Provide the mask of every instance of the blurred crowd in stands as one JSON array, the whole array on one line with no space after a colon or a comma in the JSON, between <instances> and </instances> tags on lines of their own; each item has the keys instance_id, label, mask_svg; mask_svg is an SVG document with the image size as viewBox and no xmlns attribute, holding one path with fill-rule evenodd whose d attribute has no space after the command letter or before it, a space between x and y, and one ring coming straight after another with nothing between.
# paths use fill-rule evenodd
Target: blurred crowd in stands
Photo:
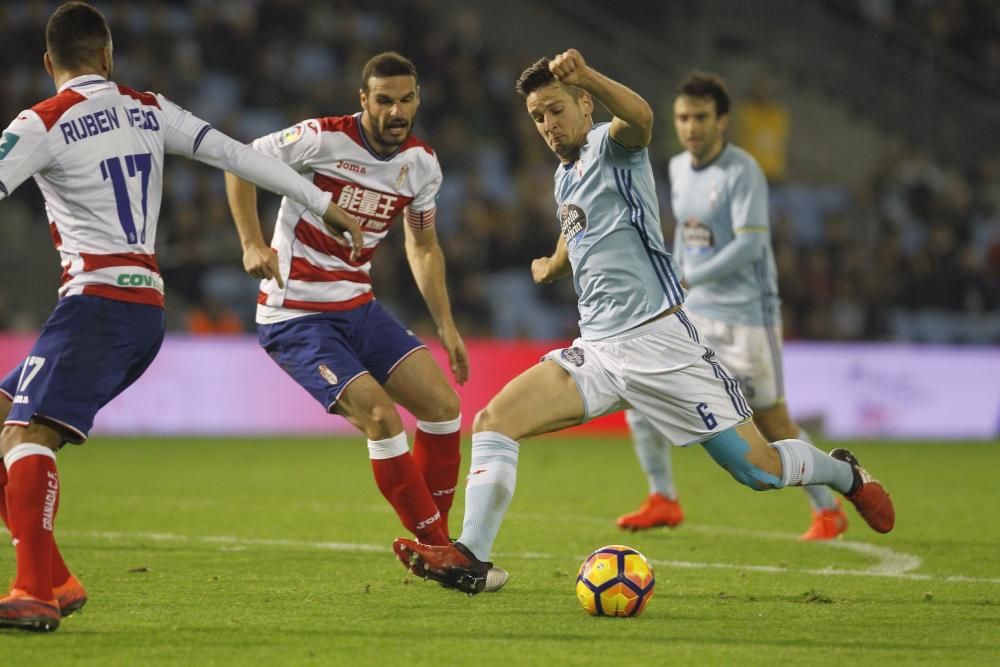
<instances>
[{"instance_id":1,"label":"blurred crowd in stands","mask_svg":"<svg viewBox=\"0 0 1000 667\"><path fill-rule=\"evenodd\" d=\"M955 75L962 77L990 92L1000 92L1000 4L994 0L826 0L834 9L845 12L881 31L898 46L913 51L928 51L930 56L950 67Z\"/></svg>"},{"instance_id":2,"label":"blurred crowd in stands","mask_svg":"<svg viewBox=\"0 0 1000 667\"><path fill-rule=\"evenodd\" d=\"M540 54L526 53L521 59L488 51L478 16L464 9L443 10L435 0L306 3L302 0L248 0L237 3L194 0L187 2L98 2L112 25L116 55L115 79L134 87L162 92L239 140L247 141L305 118L357 112L360 68L372 54L393 48L413 59L419 69L422 101L416 132L438 152L445 176L436 215L456 318L464 336L567 338L576 333L575 299L570 281L538 288L531 282L529 260L550 253L558 238L552 196L553 157L538 136L512 86L520 70ZM772 181L772 218L788 339L1000 342L1000 325L993 316L1000 292L1000 157L982 158L962 167L945 166L915 147L887 155L862 188L798 180L787 165L789 117L773 87L762 82L734 110L733 138L756 154ZM172 330L202 334L252 331L257 284L242 272L240 247L227 210L222 174L184 160L168 160L157 255L167 287L168 322ZM0 330L36 330L54 302L59 270L36 187L26 183L0 209ZM0 117L5 124L20 110L52 95L52 85L42 68L43 24L55 3L30 0L0 5L0 62L8 80L0 90ZM433 334L432 325L410 275L397 228L374 256L373 277L377 296L420 334ZM665 234L672 239L666 164L674 142L660 141L653 159L660 181ZM277 198L261 193L262 218L269 227L277 208ZM952 5L953 3L858 1L860 5ZM661 132L670 132L669 107L659 106Z\"/></svg>"}]
</instances>

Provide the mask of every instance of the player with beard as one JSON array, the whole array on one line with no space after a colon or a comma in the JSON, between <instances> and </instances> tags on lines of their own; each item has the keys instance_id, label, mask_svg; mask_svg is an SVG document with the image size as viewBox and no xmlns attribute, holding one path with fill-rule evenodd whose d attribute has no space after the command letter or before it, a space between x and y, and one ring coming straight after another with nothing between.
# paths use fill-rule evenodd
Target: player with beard
<instances>
[{"instance_id":1,"label":"player with beard","mask_svg":"<svg viewBox=\"0 0 1000 667\"><path fill-rule=\"evenodd\" d=\"M417 284L436 325L456 382L463 384L470 374L466 349L453 320L445 282L445 265L435 228L435 202L443 177L434 150L411 134L420 100L415 65L396 52L387 52L375 56L363 67L360 94L361 113L305 120L289 128L257 139L253 148L281 160L308 177L360 222L365 237L362 248L346 248L325 231L315 216L290 199L283 199L270 246L263 240L254 185L228 173L226 193L243 246L246 272L261 279L257 316L259 339L267 354L330 412L341 415L365 434L376 483L406 528L425 544L448 544L447 516L454 497L460 461L460 407L458 397L424 345L375 301L369 273L373 254L399 214L403 214L406 255ZM412 454L396 404L403 406L418 419ZM497 568L492 576L501 586L507 575Z\"/></svg>"},{"instance_id":2,"label":"player with beard","mask_svg":"<svg viewBox=\"0 0 1000 667\"><path fill-rule=\"evenodd\" d=\"M413 573L467 593L478 593L487 585L492 548L515 489L520 441L632 407L667 441L680 446L699 445L738 482L758 491L794 486L827 485L845 495L874 530L884 533L893 529L895 514L889 494L859 465L852 453L840 448L826 455L804 440L788 439L768 444L752 420L752 413L737 383L718 361L682 308L684 296L664 244L648 146L652 140L653 114L647 102L635 92L590 67L579 52L571 48L552 59L542 58L523 72L515 87L542 138L559 159L554 178L557 219L562 231L555 254L532 261L532 277L540 283L571 277L578 294L581 336L569 347L550 351L541 361L509 382L476 416L473 426L471 468L466 489L463 531L452 545L425 545L401 537L392 544L399 559ZM595 99L614 116L609 124L593 122Z\"/></svg>"}]
</instances>

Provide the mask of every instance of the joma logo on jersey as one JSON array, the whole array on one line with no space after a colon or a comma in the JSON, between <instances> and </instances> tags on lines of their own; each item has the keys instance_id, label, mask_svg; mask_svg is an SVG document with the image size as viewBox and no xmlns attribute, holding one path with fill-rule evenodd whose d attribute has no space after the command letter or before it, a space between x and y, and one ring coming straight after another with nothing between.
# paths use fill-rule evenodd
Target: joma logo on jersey
<instances>
[{"instance_id":1,"label":"joma logo on jersey","mask_svg":"<svg viewBox=\"0 0 1000 667\"><path fill-rule=\"evenodd\" d=\"M119 287L139 287L154 288L162 290L163 284L161 278L148 274L122 274L117 277L116 282Z\"/></svg>"},{"instance_id":2,"label":"joma logo on jersey","mask_svg":"<svg viewBox=\"0 0 1000 667\"><path fill-rule=\"evenodd\" d=\"M579 236L586 228L587 221L585 212L579 207L573 204L563 204L560 209L560 214L561 232L568 244L575 245L579 240Z\"/></svg>"},{"instance_id":3,"label":"joma logo on jersey","mask_svg":"<svg viewBox=\"0 0 1000 667\"><path fill-rule=\"evenodd\" d=\"M363 174L367 173L366 167L344 160L340 160L335 163L335 168L342 169L356 173Z\"/></svg>"},{"instance_id":4,"label":"joma logo on jersey","mask_svg":"<svg viewBox=\"0 0 1000 667\"><path fill-rule=\"evenodd\" d=\"M352 185L345 185L342 189L338 198L337 205L349 212L369 218L378 218L389 222L397 212L397 201L400 197Z\"/></svg>"}]
</instances>

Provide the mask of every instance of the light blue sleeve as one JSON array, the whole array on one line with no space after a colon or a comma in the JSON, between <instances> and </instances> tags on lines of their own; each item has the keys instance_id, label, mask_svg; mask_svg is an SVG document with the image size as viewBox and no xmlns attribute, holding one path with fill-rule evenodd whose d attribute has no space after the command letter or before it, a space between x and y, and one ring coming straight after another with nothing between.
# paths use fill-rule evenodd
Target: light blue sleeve
<instances>
[{"instance_id":1,"label":"light blue sleeve","mask_svg":"<svg viewBox=\"0 0 1000 667\"><path fill-rule=\"evenodd\" d=\"M762 171L755 162L747 162L733 172L731 188L730 211L733 231L737 233L741 230L769 230L770 225L768 209L768 192L766 179Z\"/></svg>"},{"instance_id":2,"label":"light blue sleeve","mask_svg":"<svg viewBox=\"0 0 1000 667\"><path fill-rule=\"evenodd\" d=\"M758 259L761 255L768 241L768 235L758 231L746 231L735 236L734 240L727 244L709 260L683 273L683 278L689 287L721 279Z\"/></svg>"},{"instance_id":3,"label":"light blue sleeve","mask_svg":"<svg viewBox=\"0 0 1000 667\"><path fill-rule=\"evenodd\" d=\"M640 165L648 158L648 147L636 148L630 148L620 143L610 136L610 122L605 127L602 127L602 153L608 157L613 164L623 167L632 167Z\"/></svg>"}]
</instances>

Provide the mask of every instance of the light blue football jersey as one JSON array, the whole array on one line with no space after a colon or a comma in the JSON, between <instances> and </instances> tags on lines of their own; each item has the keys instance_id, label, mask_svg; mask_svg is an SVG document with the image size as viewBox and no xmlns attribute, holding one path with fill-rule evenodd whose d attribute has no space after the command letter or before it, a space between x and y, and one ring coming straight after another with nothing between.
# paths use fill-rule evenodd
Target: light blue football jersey
<instances>
[{"instance_id":1,"label":"light blue football jersey","mask_svg":"<svg viewBox=\"0 0 1000 667\"><path fill-rule=\"evenodd\" d=\"M781 321L775 260L771 246L767 183L764 174L752 156L737 146L728 143L714 161L698 168L692 167L690 154L684 151L670 160L671 197L673 213L677 222L673 252L682 276L707 263L740 234L762 234L766 236L754 254L721 269L723 274L716 278L690 286L684 307L698 315L732 324L762 326L771 326Z\"/></svg>"},{"instance_id":2,"label":"light blue football jersey","mask_svg":"<svg viewBox=\"0 0 1000 667\"><path fill-rule=\"evenodd\" d=\"M664 244L652 170L647 149L633 150L620 145L609 136L610 123L599 123L590 128L579 158L574 163L557 167L555 178L555 195L558 219L567 245L578 302L581 337L586 340L604 339L635 327L683 301L683 293Z\"/></svg>"}]
</instances>

